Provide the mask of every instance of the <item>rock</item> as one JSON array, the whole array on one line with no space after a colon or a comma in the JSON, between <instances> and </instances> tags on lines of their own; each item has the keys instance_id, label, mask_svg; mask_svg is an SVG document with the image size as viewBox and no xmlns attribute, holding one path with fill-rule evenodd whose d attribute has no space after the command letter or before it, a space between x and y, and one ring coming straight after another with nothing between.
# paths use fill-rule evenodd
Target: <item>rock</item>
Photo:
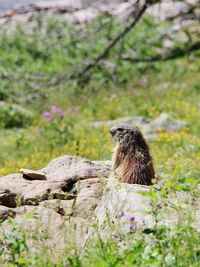
<instances>
[{"instance_id":1,"label":"rock","mask_svg":"<svg viewBox=\"0 0 200 267\"><path fill-rule=\"evenodd\" d=\"M82 247L85 235L86 236L88 227L94 211L101 199L105 185L110 172L111 162L91 161L77 157L69 156L65 155L50 162L46 167L39 171L26 170L22 170L24 173L32 176L45 174L46 180L35 180L24 179L22 174L13 174L0 178L0 220L5 222L2 225L1 230L8 235L12 233L12 225L5 220L9 217L15 217L14 223L20 225L20 229L24 229L29 236L28 240L34 251L38 251L42 242L51 247L56 251L63 249L70 240L74 240L79 247ZM36 231L41 239L36 243L33 237Z\"/></svg>"},{"instance_id":2,"label":"rock","mask_svg":"<svg viewBox=\"0 0 200 267\"><path fill-rule=\"evenodd\" d=\"M134 231L139 228L146 232L153 230L156 224L159 226L172 227L180 222L187 214L188 217L188 210L192 211L190 215L194 222L191 225L199 231L200 223L200 207L199 200L185 192L182 191L170 194L167 198L162 199L158 192L156 201L159 216L159 220L157 223L153 215L153 211L156 207L154 201L150 196L150 188L146 186L131 184L120 183L114 180L110 179L107 184L102 198L94 212L94 222L99 228L94 230L91 228L86 240L94 237L96 231L104 239L111 237L116 233L125 235Z\"/></svg>"},{"instance_id":3,"label":"rock","mask_svg":"<svg viewBox=\"0 0 200 267\"><path fill-rule=\"evenodd\" d=\"M105 161L98 160L94 160L96 161L91 161L96 164L102 165L108 169L109 170L110 170L112 165L112 161L110 160L103 160Z\"/></svg>"},{"instance_id":4,"label":"rock","mask_svg":"<svg viewBox=\"0 0 200 267\"><path fill-rule=\"evenodd\" d=\"M0 223L7 219L11 217L15 217L16 213L16 212L15 210L4 206L0 206Z\"/></svg>"},{"instance_id":5,"label":"rock","mask_svg":"<svg viewBox=\"0 0 200 267\"><path fill-rule=\"evenodd\" d=\"M67 200L52 199L54 200L47 200L40 203L40 207L41 206L51 209L52 209L59 214L63 216L65 216L65 218L69 218L73 216L73 212L74 208L73 203L74 205L74 200L70 200L66 201Z\"/></svg>"},{"instance_id":6,"label":"rock","mask_svg":"<svg viewBox=\"0 0 200 267\"><path fill-rule=\"evenodd\" d=\"M157 18L161 20L165 20L167 19L176 17L182 14L184 14L188 12L190 8L190 6L186 3L179 1L181 2L176 1L178 2L173 1L165 0L160 3L156 4L149 8L147 12L148 14Z\"/></svg>"},{"instance_id":7,"label":"rock","mask_svg":"<svg viewBox=\"0 0 200 267\"><path fill-rule=\"evenodd\" d=\"M71 1L71 0L59 0L55 1L40 1L33 4L32 5L35 10L41 11L51 9L56 9L57 11L68 12L70 11L71 12L75 10L80 9L82 8L82 4L80 0L75 0Z\"/></svg>"},{"instance_id":8,"label":"rock","mask_svg":"<svg viewBox=\"0 0 200 267\"><path fill-rule=\"evenodd\" d=\"M132 0L127 1L119 0L106 1L102 0L97 1L91 0L77 0L73 1L69 0L57 0L55 1L38 1L34 3L28 5L24 5L18 6L10 10L0 13L0 25L4 24L15 29L18 23L25 25L28 21L30 29L32 24L31 18L36 14L40 14L45 21L54 16L59 14L60 20L65 23L77 23L81 24L89 22L100 14L102 13L106 13L113 17L117 17L124 21L128 19L133 11L134 5L138 1ZM180 18L184 21L191 20L191 16L185 16L191 13L191 7L192 7L192 11L195 15L196 21L198 21L199 15L198 0L188 0L184 2L177 2L165 0L160 3L155 4L151 6L147 9L147 14L152 16L160 20ZM28 16L25 15L28 13Z\"/></svg>"},{"instance_id":9,"label":"rock","mask_svg":"<svg viewBox=\"0 0 200 267\"><path fill-rule=\"evenodd\" d=\"M136 126L140 128L146 138L150 140L155 140L157 137L157 132L161 130L166 129L173 131L177 131L181 130L185 125L186 127L186 122L172 118L170 114L165 113L161 113L157 118L153 120L151 119L145 118L141 116L129 117L120 118L115 120L104 121L100 121L92 123L91 126L95 128L104 127L109 127L109 128L118 124L126 124L132 126Z\"/></svg>"},{"instance_id":10,"label":"rock","mask_svg":"<svg viewBox=\"0 0 200 267\"><path fill-rule=\"evenodd\" d=\"M79 10L72 13L66 13L62 18L63 21L65 22L72 23L76 23L80 24L87 23L91 21L100 14L100 11L97 9L90 7L91 8L83 9Z\"/></svg>"},{"instance_id":11,"label":"rock","mask_svg":"<svg viewBox=\"0 0 200 267\"><path fill-rule=\"evenodd\" d=\"M151 127L155 129L164 128L168 129L172 131L177 131L181 130L185 125L186 127L186 122L174 119L169 115L171 114L163 113L162 114L150 123Z\"/></svg>"},{"instance_id":12,"label":"rock","mask_svg":"<svg viewBox=\"0 0 200 267\"><path fill-rule=\"evenodd\" d=\"M38 172L28 170L27 172L31 173L32 176L39 175L45 175L46 180L32 180L24 179L22 174L13 174L0 178L0 205L3 205L7 207L15 208L16 206L29 205L38 205L41 201L58 198L61 199L69 199L73 198L73 195L69 194L75 183L79 180L87 179L92 178L99 178L108 177L110 172L110 166L105 166L101 164L80 158L71 156L64 156L56 159L51 162L43 169Z\"/></svg>"},{"instance_id":13,"label":"rock","mask_svg":"<svg viewBox=\"0 0 200 267\"><path fill-rule=\"evenodd\" d=\"M65 248L70 242L75 242L79 248L83 246L84 237L86 236L90 221L90 219L93 215L94 210L97 206L102 196L104 187L108 179L97 178L80 181L77 185L77 198L73 200L61 200L55 199L42 201L36 206L26 205L12 209L15 225L20 225L20 230L25 230L28 236L28 239L31 245L31 250L32 252L40 250L41 246L47 245L50 250L53 249L53 255L57 256L58 252ZM12 225L10 226L6 221L1 225L0 232L0 236L4 235L1 233L6 233L7 236L11 234L12 230ZM0 211L0 215L2 215L4 220L8 217L8 213L11 209L3 207L2 212ZM38 241L34 240L34 236L36 233L40 237Z\"/></svg>"},{"instance_id":14,"label":"rock","mask_svg":"<svg viewBox=\"0 0 200 267\"><path fill-rule=\"evenodd\" d=\"M22 176L26 179L39 180L46 180L47 178L46 176L43 172L35 171L28 169L22 169L24 168L20 169L20 172L24 175Z\"/></svg>"},{"instance_id":15,"label":"rock","mask_svg":"<svg viewBox=\"0 0 200 267\"><path fill-rule=\"evenodd\" d=\"M122 183L117 182L114 180L110 179L105 189L103 198L101 200L94 214L99 226L101 234L102 232L105 239L108 234L109 224L117 227L123 234L127 234L130 230L130 217L134 216L137 224L144 229L148 228L152 228L155 223L155 221L151 213L151 204L147 197L144 196L143 193L148 193L150 189L146 186L138 185L133 185Z\"/></svg>"},{"instance_id":16,"label":"rock","mask_svg":"<svg viewBox=\"0 0 200 267\"><path fill-rule=\"evenodd\" d=\"M84 218L92 217L94 209L97 207L101 199L103 192L105 186L107 182L107 179L97 178L93 179L89 179L81 181L79 185L77 185L77 190L78 192L76 202L76 207L74 213L77 216Z\"/></svg>"},{"instance_id":17,"label":"rock","mask_svg":"<svg viewBox=\"0 0 200 267\"><path fill-rule=\"evenodd\" d=\"M48 182L37 180L32 180L34 181L23 179L23 175L19 175L11 174L0 179L0 205L4 205L5 206L14 208L19 205L36 205L40 202L47 199L52 198L53 198L53 193L56 192L63 185L59 184Z\"/></svg>"},{"instance_id":18,"label":"rock","mask_svg":"<svg viewBox=\"0 0 200 267\"><path fill-rule=\"evenodd\" d=\"M133 117L125 117L121 118L115 120L101 121L99 121L95 122L90 125L94 127L94 128L105 127L111 127L117 124L132 124L134 123L134 119L136 118ZM142 120L142 117L141 118Z\"/></svg>"},{"instance_id":19,"label":"rock","mask_svg":"<svg viewBox=\"0 0 200 267\"><path fill-rule=\"evenodd\" d=\"M96 161L91 161L78 157L66 155L61 157L60 157L50 162L46 167L41 170L40 171L45 173L48 177L48 179L53 180L55 176L55 179L59 179L58 177L63 175L67 177L67 178L71 178L75 177L75 179L79 178L82 179L87 178L104 177L108 177L111 169L109 165L105 165L100 162ZM63 177L59 178L63 180Z\"/></svg>"},{"instance_id":20,"label":"rock","mask_svg":"<svg viewBox=\"0 0 200 267\"><path fill-rule=\"evenodd\" d=\"M83 248L86 242L93 238L97 237L97 231L105 239L119 231L125 236L138 228L144 231L151 231L154 227L156 223L152 210L158 207L159 217L158 226L163 225L167 227L171 227L180 221L180 213L183 217L190 210L194 220L191 226L200 229L200 205L198 200L193 196L183 192L176 192L167 197L163 200L160 196L158 190L152 188L157 196L156 202L149 197L150 187L133 184L121 183L111 179L107 179L111 170L111 161L91 161L77 157L65 155L50 162L46 167L38 172L46 175L46 180L28 180L23 178L22 174L11 174L0 179L0 219L1 223L0 232L0 241L4 243L4 237L12 235L13 226L19 225L19 236L22 229L27 236L27 241L32 253L40 252L41 247L47 246L52 255L56 257L65 249L67 245L71 246L71 242L79 249ZM9 217L13 217L13 221L7 220ZM99 227L94 230L92 225ZM25 171L35 174L35 171ZM35 236L40 237L35 240Z\"/></svg>"},{"instance_id":21,"label":"rock","mask_svg":"<svg viewBox=\"0 0 200 267\"><path fill-rule=\"evenodd\" d=\"M26 236L26 242L30 249L29 253L37 253L37 254L41 253L42 248L47 247L51 254L53 254L48 256L58 257L59 251L65 248L65 244L68 245L71 239L71 235L70 231L73 231L72 227L69 227L69 220L66 219L64 220L62 215L58 213L54 210L41 205L36 207L30 206L25 206L18 208L16 216L12 222L5 221L1 224L0 233L0 239L2 238L1 243L6 242L5 237L9 238L10 237L12 238L13 227L17 227L16 230L18 233L19 239L23 231L23 236Z\"/></svg>"}]
</instances>

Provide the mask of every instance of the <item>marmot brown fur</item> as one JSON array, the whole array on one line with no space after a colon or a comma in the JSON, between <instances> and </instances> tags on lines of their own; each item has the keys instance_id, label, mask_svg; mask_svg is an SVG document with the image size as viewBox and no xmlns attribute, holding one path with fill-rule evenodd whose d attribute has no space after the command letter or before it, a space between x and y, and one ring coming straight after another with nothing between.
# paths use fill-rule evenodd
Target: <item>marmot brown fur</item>
<instances>
[{"instance_id":1,"label":"marmot brown fur","mask_svg":"<svg viewBox=\"0 0 200 267\"><path fill-rule=\"evenodd\" d=\"M113 167L112 176L113 176L121 181L126 183L133 184L151 185L153 179L155 175L152 159L149 152L149 147L142 134L138 127L131 127L124 125L119 125L111 128L110 132L117 144L114 150L113 157Z\"/></svg>"}]
</instances>

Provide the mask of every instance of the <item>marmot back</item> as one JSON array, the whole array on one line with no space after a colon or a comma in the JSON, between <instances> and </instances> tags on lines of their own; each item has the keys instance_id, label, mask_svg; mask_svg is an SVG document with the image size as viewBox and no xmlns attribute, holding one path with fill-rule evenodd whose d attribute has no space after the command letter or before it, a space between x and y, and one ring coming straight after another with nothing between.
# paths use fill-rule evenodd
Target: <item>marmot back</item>
<instances>
[{"instance_id":1,"label":"marmot back","mask_svg":"<svg viewBox=\"0 0 200 267\"><path fill-rule=\"evenodd\" d=\"M111 128L110 132L117 144L114 150L113 157L113 165L112 176L123 182L131 184L135 184L150 185L152 184L152 180L155 176L155 174L152 159L149 152L149 147L142 134L138 127L131 127L124 125L119 125Z\"/></svg>"}]
</instances>

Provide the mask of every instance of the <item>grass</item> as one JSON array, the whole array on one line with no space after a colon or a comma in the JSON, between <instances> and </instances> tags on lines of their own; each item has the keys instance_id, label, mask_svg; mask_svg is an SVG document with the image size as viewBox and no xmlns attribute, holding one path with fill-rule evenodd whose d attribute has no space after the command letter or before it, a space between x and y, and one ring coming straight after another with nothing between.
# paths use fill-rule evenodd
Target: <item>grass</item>
<instances>
[{"instance_id":1,"label":"grass","mask_svg":"<svg viewBox=\"0 0 200 267\"><path fill-rule=\"evenodd\" d=\"M26 34L20 29L10 36L1 33L0 52L0 71L2 78L0 84L0 99L11 105L15 103L30 111L34 116L25 127L17 128L10 128L2 126L0 132L0 145L2 152L0 156L0 176L15 172L22 168L41 169L52 159L63 154L76 155L90 159L106 160L111 158L113 143L106 127L98 129L90 127L91 123L100 120L109 120L127 116L141 115L147 118L155 118L164 112L169 113L174 118L186 121L187 125L181 131L173 132L168 130L160 131L159 136L155 141L150 141L151 152L153 157L159 184L169 191L183 190L194 193L200 180L200 138L199 133L200 125L199 116L200 94L200 70L199 51L180 59L150 64L135 64L125 63L117 65L115 79L111 80L108 72L94 69L92 73L92 78L87 84L63 83L56 87L51 86L45 87L42 79L48 79L73 63L80 66L83 57L95 56L102 48L111 29L98 33L99 44L95 46L95 38L89 45L87 40L82 39L81 46L72 38L66 36L70 29L66 27L61 28L57 22L50 24L45 33L36 27L32 34ZM67 250L66 255L56 264L48 257L48 253L44 255L31 255L28 243L28 233L19 231L17 227L11 219L10 223L13 230L10 236L4 237L2 245L7 246L8 258L2 263L6 266L78 266L193 266L200 266L200 256L199 233L185 222L177 225L173 229L163 228L156 229L154 233L146 234L139 231L121 240L98 241L87 247L82 258L75 250ZM158 41L156 37L159 30L167 25L157 25L153 20L147 20L140 24L134 33L129 35L126 41L126 46L136 48L138 55L151 56L157 48L162 46L162 40ZM56 34L63 33L63 38L50 38L46 41L47 34L52 33ZM155 39L150 46L141 41L150 37ZM90 32L98 25L97 21L89 27ZM51 112L50 122L44 112ZM55 105L63 111L54 112ZM113 27L112 36L117 28ZM65 112L64 117L60 112ZM124 243L126 248L121 248ZM120 27L118 22L114 22Z\"/></svg>"},{"instance_id":2,"label":"grass","mask_svg":"<svg viewBox=\"0 0 200 267\"><path fill-rule=\"evenodd\" d=\"M110 159L113 144L107 128L99 129L90 128L89 124L93 121L115 119L119 117L141 115L150 118L156 118L160 113L164 112L171 113L174 118L180 119L185 121L189 124L179 132L172 132L168 131L161 133L159 139L151 143L151 148L157 170L165 163L180 154L178 160L181 164L181 158L184 162L186 159L192 161L192 175L198 176L197 172L199 163L199 147L200 141L198 133L199 129L198 112L199 93L194 86L199 82L198 69L196 66L196 71L186 62L182 59L183 64L179 67L180 61L171 63L166 63L160 64L160 74L147 74L141 79L146 81L144 86L137 85L133 85L131 81L122 87L113 85L109 87L99 89L98 92L91 93L91 88L86 92L76 98L76 102L68 103L69 99L67 88L64 88L48 99L44 111L48 110L52 104L56 104L69 113L63 118L58 116L52 122L46 122L44 116L38 116L33 125L27 128L18 130L6 129L2 130L0 142L4 152L1 155L1 167L0 171L1 175L12 172L17 172L19 167L38 168L44 167L46 163L54 157L65 153L68 154L79 155L91 159ZM186 68L186 73L177 77L168 78L166 70L170 65L175 64L179 68ZM163 74L167 79L161 81L161 76L164 78ZM71 109L77 108L75 112ZM198 66L198 59L196 63Z\"/></svg>"}]
</instances>

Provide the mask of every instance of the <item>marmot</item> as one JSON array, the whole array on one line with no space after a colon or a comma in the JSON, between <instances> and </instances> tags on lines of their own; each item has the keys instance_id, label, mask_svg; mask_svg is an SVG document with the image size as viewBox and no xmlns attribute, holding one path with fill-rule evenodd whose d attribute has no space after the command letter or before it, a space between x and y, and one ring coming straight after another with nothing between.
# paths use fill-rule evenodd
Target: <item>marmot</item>
<instances>
[{"instance_id":1,"label":"marmot","mask_svg":"<svg viewBox=\"0 0 200 267\"><path fill-rule=\"evenodd\" d=\"M110 132L117 144L114 150L113 157L113 163L112 172L111 176L113 176L121 181L125 183L133 184L150 185L152 184L152 180L155 176L155 174L152 159L149 152L149 147L142 134L138 127L132 127L125 125L118 125L110 129Z\"/></svg>"}]
</instances>

